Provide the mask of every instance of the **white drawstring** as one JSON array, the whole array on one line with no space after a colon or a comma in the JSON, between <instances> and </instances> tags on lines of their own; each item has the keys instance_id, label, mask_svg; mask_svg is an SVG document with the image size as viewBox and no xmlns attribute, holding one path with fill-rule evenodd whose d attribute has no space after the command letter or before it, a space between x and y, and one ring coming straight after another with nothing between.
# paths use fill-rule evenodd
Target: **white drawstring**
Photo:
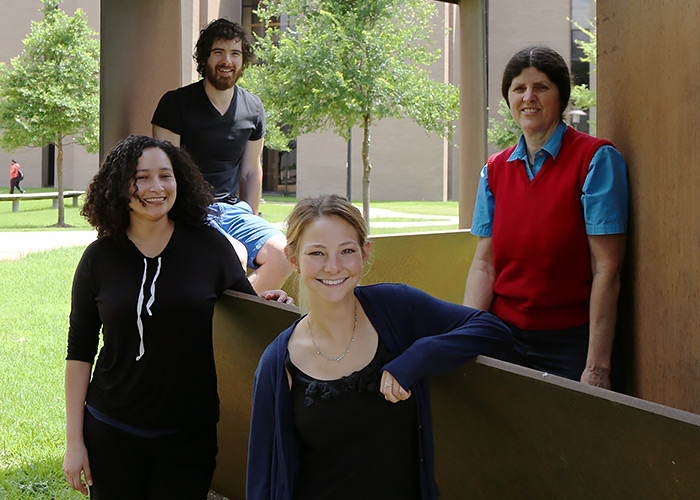
<instances>
[{"instance_id":1,"label":"white drawstring","mask_svg":"<svg viewBox=\"0 0 700 500\"><path fill-rule=\"evenodd\" d=\"M136 357L136 361L139 361L145 353L144 338L143 323L141 317L143 307L144 295L144 288L147 277L148 265L147 259L144 257L144 269L141 286L137 303L137 326L140 336L139 355ZM158 261L158 266L150 287L151 296L147 304L146 309L149 316L153 316L150 309L155 300L155 285L161 269L161 259L159 256Z\"/></svg>"},{"instance_id":2,"label":"white drawstring","mask_svg":"<svg viewBox=\"0 0 700 500\"><path fill-rule=\"evenodd\" d=\"M158 260L158 264L157 269L152 282L150 290L151 296L147 304L147 311L149 316L153 316L150 309L155 301L155 287L156 281L159 275L161 267L161 259L159 256Z\"/></svg>"}]
</instances>

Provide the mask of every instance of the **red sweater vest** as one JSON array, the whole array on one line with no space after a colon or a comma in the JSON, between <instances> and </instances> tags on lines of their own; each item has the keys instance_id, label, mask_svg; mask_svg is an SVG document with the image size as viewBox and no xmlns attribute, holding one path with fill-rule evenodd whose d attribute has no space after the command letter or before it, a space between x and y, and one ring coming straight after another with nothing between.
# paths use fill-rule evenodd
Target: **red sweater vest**
<instances>
[{"instance_id":1,"label":"red sweater vest","mask_svg":"<svg viewBox=\"0 0 700 500\"><path fill-rule=\"evenodd\" d=\"M552 330L576 327L589 323L589 306L592 277L590 256L581 199L582 190L592 158L600 146L611 143L568 128L563 137L560 151L556 159L548 157L538 174L530 182L523 160L506 162L515 148L511 147L492 156L487 164L489 186L496 199L492 235L496 278L491 311L504 320L524 330Z\"/></svg>"}]
</instances>

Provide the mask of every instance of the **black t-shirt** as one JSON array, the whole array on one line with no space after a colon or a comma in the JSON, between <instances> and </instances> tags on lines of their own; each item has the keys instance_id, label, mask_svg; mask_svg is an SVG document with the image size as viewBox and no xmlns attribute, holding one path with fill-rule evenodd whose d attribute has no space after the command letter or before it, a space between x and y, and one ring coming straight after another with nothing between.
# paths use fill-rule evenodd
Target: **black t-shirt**
<instances>
[{"instance_id":1,"label":"black t-shirt","mask_svg":"<svg viewBox=\"0 0 700 500\"><path fill-rule=\"evenodd\" d=\"M238 196L241 160L248 141L260 140L265 135L265 114L261 99L236 85L232 102L225 114L222 116L206 95L203 79L195 83L167 92L160 100L153 116L151 123L166 129L180 136L181 146L187 150L201 170L206 180L212 185L215 197L219 201Z\"/></svg>"},{"instance_id":2,"label":"black t-shirt","mask_svg":"<svg viewBox=\"0 0 700 500\"><path fill-rule=\"evenodd\" d=\"M376 354L371 362L361 370L336 380L326 381L314 379L299 370L287 356L286 365L293 379L291 391L294 417L294 428L300 444L300 470L294 484L294 498L306 500L332 499L337 500L381 500L395 498L405 500L419 500L421 495L419 474L418 427L416 402L414 397L395 404L385 400L379 389L382 368L392 357L385 345L380 339Z\"/></svg>"},{"instance_id":3,"label":"black t-shirt","mask_svg":"<svg viewBox=\"0 0 700 500\"><path fill-rule=\"evenodd\" d=\"M101 331L104 343L99 353L87 394L87 403L98 411L124 424L151 430L181 429L189 425L207 424L218 421L219 408L212 336L212 318L216 299L228 288L255 295L231 246L223 235L211 226L192 226L176 223L173 235L163 252L157 258L145 258L125 235L101 238L89 245L77 266L73 284L67 359L93 363Z\"/></svg>"}]
</instances>

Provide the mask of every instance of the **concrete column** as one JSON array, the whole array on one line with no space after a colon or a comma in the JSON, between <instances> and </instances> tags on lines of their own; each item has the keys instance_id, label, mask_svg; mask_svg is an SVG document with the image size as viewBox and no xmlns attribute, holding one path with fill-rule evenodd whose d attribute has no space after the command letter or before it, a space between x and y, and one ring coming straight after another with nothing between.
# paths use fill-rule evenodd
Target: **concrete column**
<instances>
[{"instance_id":1,"label":"concrete column","mask_svg":"<svg viewBox=\"0 0 700 500\"><path fill-rule=\"evenodd\" d=\"M613 141L629 164L630 210L629 244L623 279L621 327L618 331L622 339L632 395L700 414L700 219L700 135L700 33L700 4L695 0L638 0L634 2L598 0L598 136Z\"/></svg>"},{"instance_id":2,"label":"concrete column","mask_svg":"<svg viewBox=\"0 0 700 500\"><path fill-rule=\"evenodd\" d=\"M479 179L479 171L486 160L486 133L487 129L486 108L486 81L485 58L486 54L485 33L485 0L461 0L460 5L460 55L460 123L459 134L460 156L459 203L460 228L470 227Z\"/></svg>"},{"instance_id":3,"label":"concrete column","mask_svg":"<svg viewBox=\"0 0 700 500\"><path fill-rule=\"evenodd\" d=\"M150 119L159 99L165 91L179 87L181 83L181 31L180 0L122 0L118 2L102 0L101 5L101 141L100 149L101 158L120 140L131 134L151 134Z\"/></svg>"}]
</instances>

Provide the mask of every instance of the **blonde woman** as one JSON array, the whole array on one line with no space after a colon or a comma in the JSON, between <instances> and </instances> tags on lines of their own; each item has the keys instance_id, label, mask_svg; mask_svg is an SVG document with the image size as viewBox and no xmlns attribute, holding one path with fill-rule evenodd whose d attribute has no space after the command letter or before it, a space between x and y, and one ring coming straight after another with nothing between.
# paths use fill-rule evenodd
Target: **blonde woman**
<instances>
[{"instance_id":1,"label":"blonde woman","mask_svg":"<svg viewBox=\"0 0 700 500\"><path fill-rule=\"evenodd\" d=\"M300 201L288 218L286 255L308 297L309 312L269 345L259 363L255 379L247 477L248 500L301 498L308 500L321 498L348 499L432 499L439 495L433 475L433 449L427 377L456 367L473 355L501 352L510 342L507 326L488 313L445 302L401 283L358 286L370 249L365 223L359 211L342 197L332 195Z\"/></svg>"}]
</instances>

